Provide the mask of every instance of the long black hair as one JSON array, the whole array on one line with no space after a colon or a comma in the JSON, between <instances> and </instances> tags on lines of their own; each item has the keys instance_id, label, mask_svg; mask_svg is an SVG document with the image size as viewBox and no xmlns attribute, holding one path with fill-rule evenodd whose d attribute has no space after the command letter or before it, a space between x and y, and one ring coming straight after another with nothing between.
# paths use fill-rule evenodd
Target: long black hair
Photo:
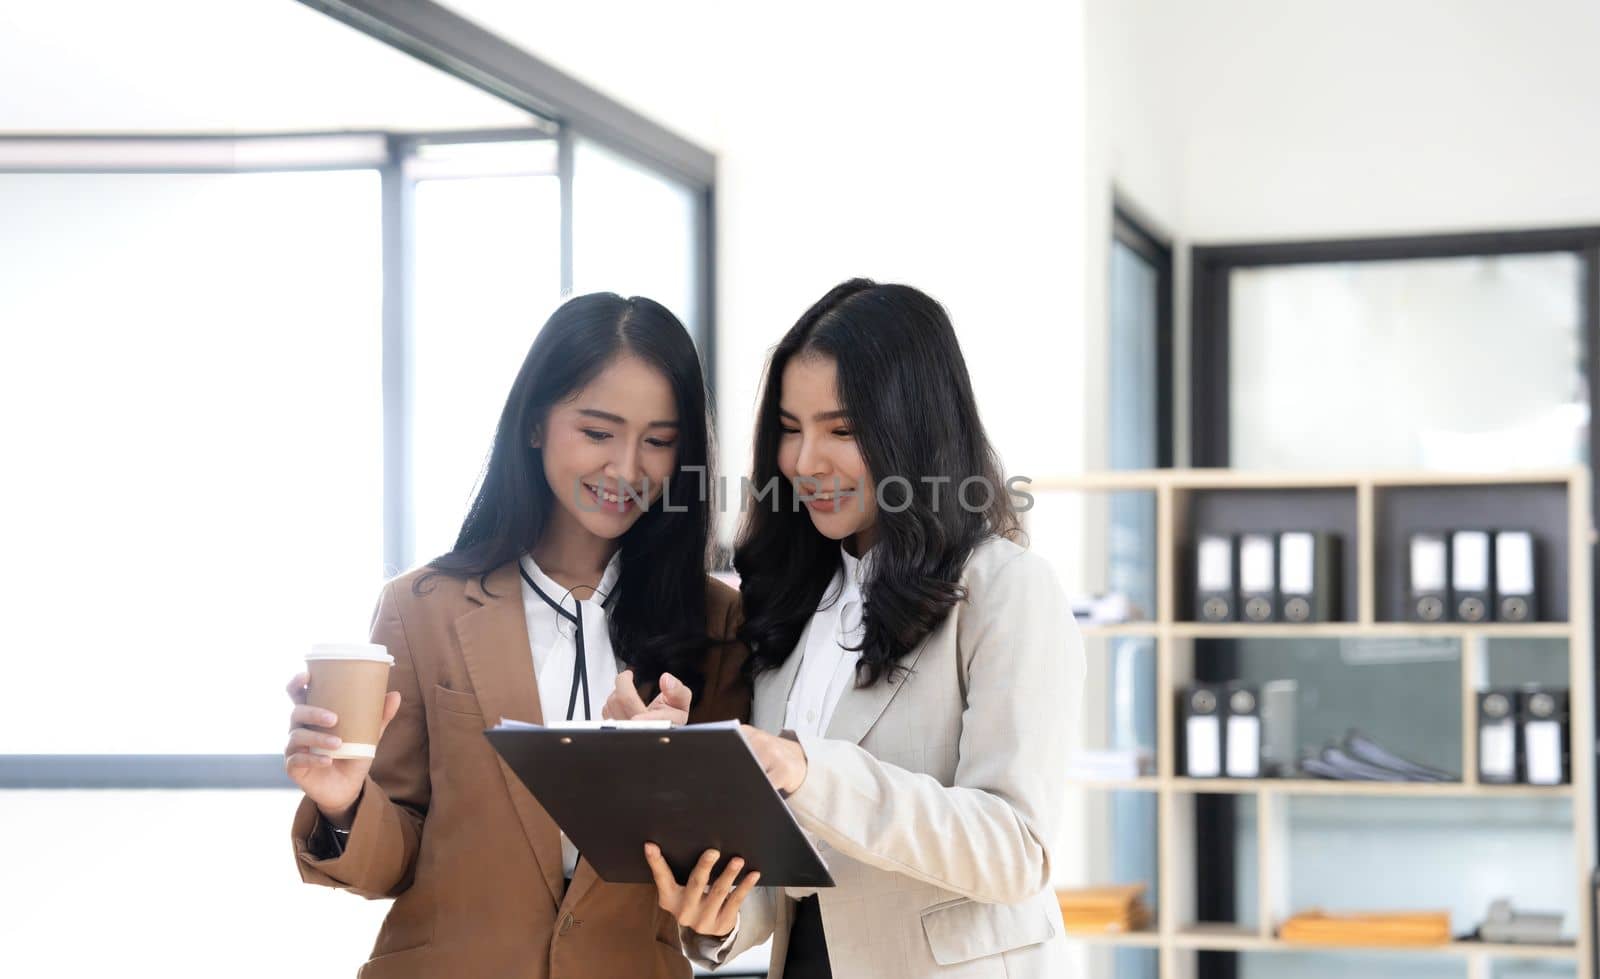
<instances>
[{"instance_id":1,"label":"long black hair","mask_svg":"<svg viewBox=\"0 0 1600 979\"><path fill-rule=\"evenodd\" d=\"M541 449L530 446L531 437L547 423L550 410L589 383L616 358L630 353L660 371L671 384L678 415L676 470L659 498L621 537L620 572L608 609L613 650L643 680L655 682L663 671L670 671L699 695L703 688L702 660L709 643L706 619L706 575L711 533L710 458L707 395L700 361L689 334L670 310L647 298L598 293L571 298L552 314L536 338L512 386L501 415L487 467L452 551L433 560L414 586L420 594L427 580L439 574L459 579L482 578L534 548L558 502L545 474Z\"/></svg>"},{"instance_id":2,"label":"long black hair","mask_svg":"<svg viewBox=\"0 0 1600 979\"><path fill-rule=\"evenodd\" d=\"M899 661L945 619L963 595L959 577L974 548L989 536L1017 537L1020 523L979 417L968 371L948 314L938 302L914 288L855 278L830 290L788 331L771 355L756 421L753 474L756 492L775 486L772 495L750 501L735 557L746 616L739 635L752 649L746 668L754 673L774 668L786 661L841 561L837 544L817 531L778 468L781 386L784 369L794 357L824 355L836 363L838 395L878 495L876 536L864 598L864 633L857 678L864 687L898 671Z\"/></svg>"}]
</instances>

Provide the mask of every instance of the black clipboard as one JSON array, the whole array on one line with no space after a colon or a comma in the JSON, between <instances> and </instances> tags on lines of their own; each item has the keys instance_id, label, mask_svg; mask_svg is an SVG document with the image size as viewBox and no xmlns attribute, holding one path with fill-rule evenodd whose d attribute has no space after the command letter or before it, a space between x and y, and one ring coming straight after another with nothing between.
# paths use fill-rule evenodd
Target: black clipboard
<instances>
[{"instance_id":1,"label":"black clipboard","mask_svg":"<svg viewBox=\"0 0 1600 979\"><path fill-rule=\"evenodd\" d=\"M615 883L653 883L642 845L655 842L681 884L706 849L715 848L722 854L712 880L735 855L745 859L745 871L761 871L761 886L835 886L826 866L767 777L733 721L671 728L548 727L503 721L484 735L603 880Z\"/></svg>"}]
</instances>

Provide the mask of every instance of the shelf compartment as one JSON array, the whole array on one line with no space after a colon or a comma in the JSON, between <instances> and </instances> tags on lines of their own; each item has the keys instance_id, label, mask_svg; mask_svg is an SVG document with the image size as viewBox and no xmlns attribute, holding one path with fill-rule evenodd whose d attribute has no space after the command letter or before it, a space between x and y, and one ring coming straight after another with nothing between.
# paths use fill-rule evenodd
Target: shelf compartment
<instances>
[{"instance_id":1,"label":"shelf compartment","mask_svg":"<svg viewBox=\"0 0 1600 979\"><path fill-rule=\"evenodd\" d=\"M1174 559L1177 618L1185 623L1194 621L1194 545L1201 533L1240 534L1250 532L1315 531L1331 533L1338 538L1340 550L1339 575L1340 592L1334 618L1340 622L1357 622L1361 536L1358 515L1358 491L1354 484L1294 488L1196 488L1177 490L1173 500L1175 511Z\"/></svg>"},{"instance_id":2,"label":"shelf compartment","mask_svg":"<svg viewBox=\"0 0 1600 979\"><path fill-rule=\"evenodd\" d=\"M1191 639L1307 638L1462 638L1472 636L1500 638L1568 638L1573 632L1568 623L1455 623L1433 624L1393 622L1369 623L1322 623L1310 624L1268 623L1254 624L1240 623L1218 624L1183 622L1169 626L1173 637Z\"/></svg>"},{"instance_id":3,"label":"shelf compartment","mask_svg":"<svg viewBox=\"0 0 1600 979\"><path fill-rule=\"evenodd\" d=\"M1067 785L1072 788L1081 790L1111 792L1125 791L1132 792L1158 792L1163 784L1157 776L1144 776L1132 779L1067 778Z\"/></svg>"},{"instance_id":4,"label":"shelf compartment","mask_svg":"<svg viewBox=\"0 0 1600 979\"><path fill-rule=\"evenodd\" d=\"M1229 794L1238 795L1271 793L1293 796L1340 796L1363 797L1521 799L1568 798L1573 794L1571 785L1543 786L1515 785L1473 785L1465 783L1379 782L1301 779L1213 779L1179 777L1171 780L1174 791L1196 794Z\"/></svg>"},{"instance_id":5,"label":"shelf compartment","mask_svg":"<svg viewBox=\"0 0 1600 979\"><path fill-rule=\"evenodd\" d=\"M1125 932L1083 932L1067 930L1065 934L1068 941L1088 944L1140 948L1158 948L1161 943L1160 931L1152 928Z\"/></svg>"},{"instance_id":6,"label":"shelf compartment","mask_svg":"<svg viewBox=\"0 0 1600 979\"><path fill-rule=\"evenodd\" d=\"M1566 483L1508 481L1493 485L1449 484L1374 487L1374 595L1378 622L1400 622L1408 620L1407 582L1410 535L1419 532L1448 532L1458 530L1526 530L1534 533L1536 580L1539 595L1538 622L1563 623L1569 619L1569 489Z\"/></svg>"}]
</instances>

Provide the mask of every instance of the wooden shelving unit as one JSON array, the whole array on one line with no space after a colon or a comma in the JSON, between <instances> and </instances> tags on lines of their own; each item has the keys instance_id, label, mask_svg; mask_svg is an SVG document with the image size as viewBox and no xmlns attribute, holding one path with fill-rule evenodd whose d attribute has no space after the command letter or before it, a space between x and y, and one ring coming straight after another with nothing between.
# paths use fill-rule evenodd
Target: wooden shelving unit
<instances>
[{"instance_id":1,"label":"wooden shelving unit","mask_svg":"<svg viewBox=\"0 0 1600 979\"><path fill-rule=\"evenodd\" d=\"M1482 476L1431 472L1322 473L1297 475L1219 470L1160 470L1101 473L1031 482L1035 494L1147 492L1156 497L1156 605L1154 621L1083 628L1087 638L1110 639L1128 637L1153 639L1156 652L1156 775L1134 779L1073 781L1086 790L1148 792L1157 795L1159 905L1152 930L1120 934L1069 936L1076 942L1158 950L1162 979L1193 976L1193 951L1305 951L1321 948L1278 939L1287 868L1281 868L1286 800L1304 796L1376 797L1450 800L1515 798L1571 800L1572 885L1576 890L1577 921L1566 922L1577 943L1551 946L1497 945L1459 941L1421 949L1374 948L1373 952L1464 957L1469 977L1488 976L1496 958L1570 961L1579 979L1598 979L1592 974L1594 830L1594 725L1590 710L1592 648L1590 556L1595 537L1589 514L1589 471L1573 469ZM1191 680L1197 639L1453 638L1461 651L1462 782L1454 783L1339 782L1310 779L1191 779L1177 774L1175 693ZM1557 501L1565 537L1550 548L1563 592L1555 602L1561 621L1438 625L1391 621L1394 602L1378 583L1394 584L1393 541L1381 539L1392 509L1434 489L1447 498L1486 499L1492 494L1526 494L1550 520ZM1345 520L1346 621L1311 624L1207 624L1188 621L1187 569L1191 515L1203 506L1229 505L1293 490L1349 510L1328 519ZM1566 643L1571 703L1572 784L1560 786L1488 786L1477 781L1475 694L1484 671L1488 639L1561 639ZM1191 920L1196 869L1192 826L1180 819L1181 806L1196 795L1218 793L1252 796L1256 806L1259 922L1245 925L1196 923ZM1218 500L1228 493L1244 494L1239 500Z\"/></svg>"}]
</instances>

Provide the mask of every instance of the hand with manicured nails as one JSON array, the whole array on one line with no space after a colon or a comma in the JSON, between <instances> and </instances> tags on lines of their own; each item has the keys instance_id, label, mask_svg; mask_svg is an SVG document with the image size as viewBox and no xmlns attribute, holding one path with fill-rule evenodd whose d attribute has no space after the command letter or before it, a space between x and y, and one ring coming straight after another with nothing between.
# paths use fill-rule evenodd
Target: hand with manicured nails
<instances>
[{"instance_id":1,"label":"hand with manicured nails","mask_svg":"<svg viewBox=\"0 0 1600 979\"><path fill-rule=\"evenodd\" d=\"M722 938L730 934L738 922L740 907L760 878L759 872L752 872L739 879L745 861L738 857L732 858L714 883L710 882L710 873L721 856L717 850L708 850L703 853L684 885L679 885L655 843L645 843L645 855L657 887L660 906L674 916L680 926L707 937Z\"/></svg>"},{"instance_id":2,"label":"hand with manicured nails","mask_svg":"<svg viewBox=\"0 0 1600 979\"><path fill-rule=\"evenodd\" d=\"M292 709L290 735L285 751L285 767L289 776L317 806L324 818L335 827L349 830L363 785L373 763L371 758L336 759L313 753L312 748L337 749L342 741L326 729L338 722L334 713L306 704L306 691L310 677L304 672L294 675L287 687L287 693L295 705ZM398 690L386 693L379 738L396 715L402 698Z\"/></svg>"},{"instance_id":3,"label":"hand with manicured nails","mask_svg":"<svg viewBox=\"0 0 1600 979\"><path fill-rule=\"evenodd\" d=\"M675 727L688 723L692 694L688 687L670 673L662 673L659 683L660 692L647 707L637 693L633 670L624 670L617 676L614 689L603 706L602 717L608 720L670 720Z\"/></svg>"}]
</instances>

